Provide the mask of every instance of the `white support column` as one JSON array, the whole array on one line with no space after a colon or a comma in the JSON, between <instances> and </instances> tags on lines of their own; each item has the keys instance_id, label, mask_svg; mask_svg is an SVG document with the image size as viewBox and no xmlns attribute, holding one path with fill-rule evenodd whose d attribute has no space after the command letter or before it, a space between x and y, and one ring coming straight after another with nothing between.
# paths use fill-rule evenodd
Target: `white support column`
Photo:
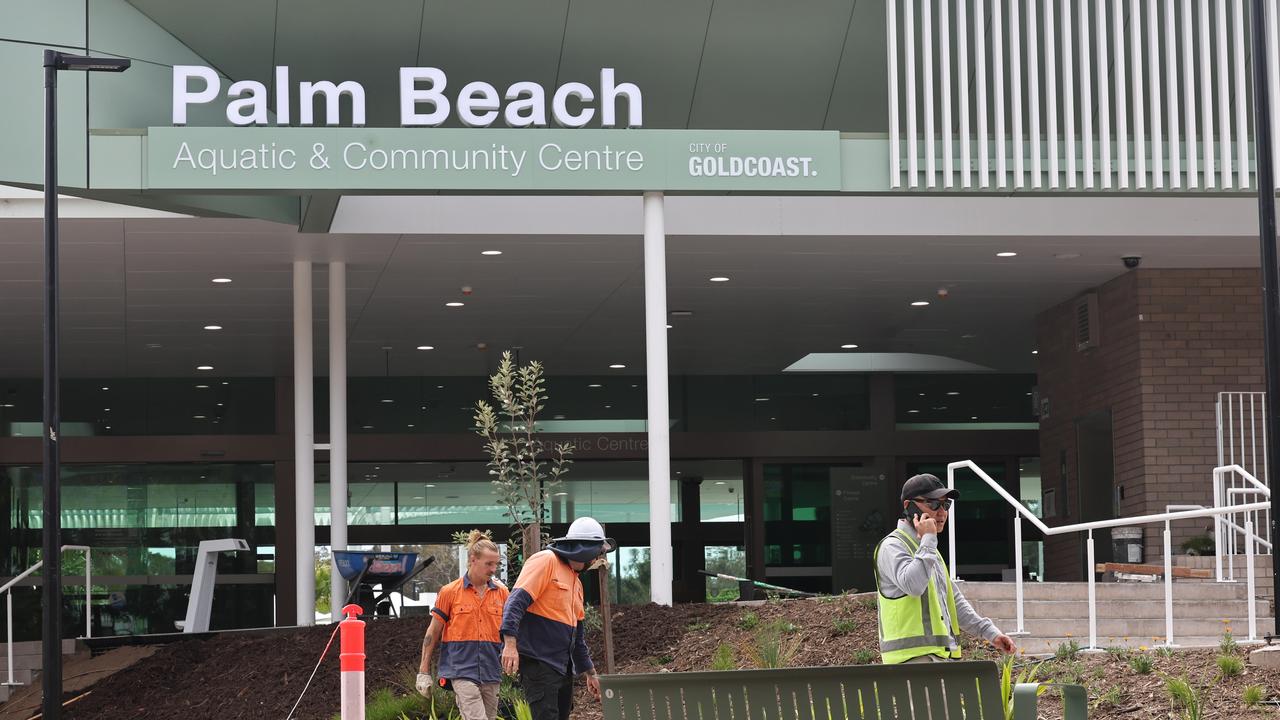
<instances>
[{"instance_id":1,"label":"white support column","mask_svg":"<svg viewBox=\"0 0 1280 720\"><path fill-rule=\"evenodd\" d=\"M643 197L646 356L648 461L650 516L651 576L651 600L658 605L672 605L673 555L671 540L669 422L666 275L664 197L661 192L646 192Z\"/></svg>"},{"instance_id":2,"label":"white support column","mask_svg":"<svg viewBox=\"0 0 1280 720\"><path fill-rule=\"evenodd\" d=\"M315 542L314 515L314 436L313 381L312 274L312 264L308 259L293 263L294 410L296 535L295 540L296 574L296 625L309 626L314 624L315 588L314 550Z\"/></svg>"},{"instance_id":3,"label":"white support column","mask_svg":"<svg viewBox=\"0 0 1280 720\"><path fill-rule=\"evenodd\" d=\"M331 544L331 550L346 550L348 541L347 514L347 340L346 317L346 262L330 262L329 267L329 401ZM331 569L331 611L333 619L337 621L337 613L345 601L348 586L333 562Z\"/></svg>"}]
</instances>

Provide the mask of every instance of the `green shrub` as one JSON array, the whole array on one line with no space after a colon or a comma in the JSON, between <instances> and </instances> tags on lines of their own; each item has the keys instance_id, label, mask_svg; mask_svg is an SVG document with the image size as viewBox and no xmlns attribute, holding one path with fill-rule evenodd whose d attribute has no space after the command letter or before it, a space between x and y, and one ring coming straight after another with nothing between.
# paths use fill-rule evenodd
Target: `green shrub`
<instances>
[{"instance_id":1,"label":"green shrub","mask_svg":"<svg viewBox=\"0 0 1280 720\"><path fill-rule=\"evenodd\" d=\"M1078 642L1074 640L1059 644L1054 654L1055 659L1060 660L1074 660L1079 656L1080 648Z\"/></svg>"},{"instance_id":2,"label":"green shrub","mask_svg":"<svg viewBox=\"0 0 1280 720\"><path fill-rule=\"evenodd\" d=\"M1036 677L1041 667L1040 662L1028 668L1024 668L1020 674L1014 679L1013 671L1015 660L1014 656L1007 656L1000 661L1001 667L1001 695L1004 711L1004 720L1014 720L1013 695L1014 687L1018 684L1035 682ZM1049 686L1039 686L1036 691L1037 696L1044 693Z\"/></svg>"},{"instance_id":3,"label":"green shrub","mask_svg":"<svg viewBox=\"0 0 1280 720\"><path fill-rule=\"evenodd\" d=\"M715 671L728 671L737 669L737 664L734 656L732 647L727 644L722 644L717 647L712 660L711 669Z\"/></svg>"},{"instance_id":4,"label":"green shrub","mask_svg":"<svg viewBox=\"0 0 1280 720\"><path fill-rule=\"evenodd\" d=\"M1236 677L1242 674L1244 670L1244 662L1240 657L1233 655L1220 655L1217 659L1217 665L1219 669L1221 677L1226 678Z\"/></svg>"},{"instance_id":5,"label":"green shrub","mask_svg":"<svg viewBox=\"0 0 1280 720\"><path fill-rule=\"evenodd\" d=\"M584 604L584 625L588 631L599 631L603 629L603 620L598 607L588 604Z\"/></svg>"},{"instance_id":6,"label":"green shrub","mask_svg":"<svg viewBox=\"0 0 1280 720\"><path fill-rule=\"evenodd\" d=\"M424 698L417 694L402 696L397 696L388 688L380 688L372 693L366 702L365 715L366 720L400 720L404 715L412 718L420 716L423 710Z\"/></svg>"},{"instance_id":7,"label":"green shrub","mask_svg":"<svg viewBox=\"0 0 1280 720\"><path fill-rule=\"evenodd\" d=\"M854 651L852 658L853 664L860 665L873 664L877 659L878 655L875 651L864 648Z\"/></svg>"},{"instance_id":8,"label":"green shrub","mask_svg":"<svg viewBox=\"0 0 1280 720\"><path fill-rule=\"evenodd\" d=\"M833 629L837 635L846 635L856 631L857 623L855 620L847 618L833 620Z\"/></svg>"},{"instance_id":9,"label":"green shrub","mask_svg":"<svg viewBox=\"0 0 1280 720\"><path fill-rule=\"evenodd\" d=\"M1111 656L1123 660L1128 658L1130 652L1127 648L1116 646L1112 646L1105 648L1105 652Z\"/></svg>"},{"instance_id":10,"label":"green shrub","mask_svg":"<svg viewBox=\"0 0 1280 720\"><path fill-rule=\"evenodd\" d=\"M744 630L755 630L759 625L759 616L754 612L746 612L739 620L739 627Z\"/></svg>"},{"instance_id":11,"label":"green shrub","mask_svg":"<svg viewBox=\"0 0 1280 720\"><path fill-rule=\"evenodd\" d=\"M1155 653L1162 658L1170 658L1174 655L1174 651L1171 647L1167 646L1160 646L1155 649Z\"/></svg>"},{"instance_id":12,"label":"green shrub","mask_svg":"<svg viewBox=\"0 0 1280 720\"><path fill-rule=\"evenodd\" d=\"M712 625L710 622L700 621L696 621L688 624L687 629L690 631L696 632L705 631L711 629Z\"/></svg>"},{"instance_id":13,"label":"green shrub","mask_svg":"<svg viewBox=\"0 0 1280 720\"><path fill-rule=\"evenodd\" d=\"M865 609L878 609L878 603L875 597L870 595L858 598L858 605Z\"/></svg>"},{"instance_id":14,"label":"green shrub","mask_svg":"<svg viewBox=\"0 0 1280 720\"><path fill-rule=\"evenodd\" d=\"M1166 679L1166 688L1172 703L1179 712L1183 720L1202 720L1203 715L1202 696L1184 677Z\"/></svg>"},{"instance_id":15,"label":"green shrub","mask_svg":"<svg viewBox=\"0 0 1280 720\"><path fill-rule=\"evenodd\" d=\"M1244 688L1242 697L1243 701L1247 707L1255 707L1261 703L1265 698L1265 691L1263 687L1258 685L1249 685Z\"/></svg>"},{"instance_id":16,"label":"green shrub","mask_svg":"<svg viewBox=\"0 0 1280 720\"><path fill-rule=\"evenodd\" d=\"M1144 654L1139 654L1130 658L1129 663L1134 672L1141 675L1149 674L1153 670L1154 662L1150 657Z\"/></svg>"},{"instance_id":17,"label":"green shrub","mask_svg":"<svg viewBox=\"0 0 1280 720\"><path fill-rule=\"evenodd\" d=\"M765 669L779 669L789 667L800 648L799 638L787 638L776 622L757 631L753 644L748 649L749 659L758 667Z\"/></svg>"},{"instance_id":18,"label":"green shrub","mask_svg":"<svg viewBox=\"0 0 1280 720\"><path fill-rule=\"evenodd\" d=\"M1219 646L1221 653L1226 654L1232 654L1238 651L1238 645L1230 631L1226 631L1222 637Z\"/></svg>"},{"instance_id":19,"label":"green shrub","mask_svg":"<svg viewBox=\"0 0 1280 720\"><path fill-rule=\"evenodd\" d=\"M1095 706L1098 707L1107 707L1112 708L1119 707L1126 698L1126 694L1120 686L1113 686L1098 697Z\"/></svg>"}]
</instances>

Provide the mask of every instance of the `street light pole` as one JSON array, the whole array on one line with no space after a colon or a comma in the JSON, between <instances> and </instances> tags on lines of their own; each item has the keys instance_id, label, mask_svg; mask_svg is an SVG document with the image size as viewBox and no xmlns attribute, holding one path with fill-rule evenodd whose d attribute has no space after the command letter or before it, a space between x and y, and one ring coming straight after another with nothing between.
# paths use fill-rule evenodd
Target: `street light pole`
<instances>
[{"instance_id":1,"label":"street light pole","mask_svg":"<svg viewBox=\"0 0 1280 720\"><path fill-rule=\"evenodd\" d=\"M44 281L44 335L42 467L42 717L46 720L56 720L60 717L62 685L61 622L62 598L61 586L60 465L59 443L60 419L58 343L58 292L57 71L69 70L121 72L129 67L130 60L77 56L46 49L43 58L45 93L45 150L44 217L45 264ZM85 614L92 610L86 603Z\"/></svg>"},{"instance_id":2,"label":"street light pole","mask_svg":"<svg viewBox=\"0 0 1280 720\"><path fill-rule=\"evenodd\" d=\"M1267 482L1280 476L1280 421L1277 405L1280 401L1280 359L1276 346L1280 339L1280 268L1277 264L1275 191L1271 127L1271 116L1266 41L1265 6L1271 4L1262 0L1251 0L1251 59L1253 84L1257 195L1258 199L1264 322L1263 331L1267 410L1264 420L1266 437L1271 438L1266 447ZM1270 536L1273 547L1280 547L1280 525L1274 510L1270 515ZM1280 616L1273 611L1273 633L1280 636ZM1280 598L1280 573L1273 573L1273 589ZM1246 542L1253 543L1252 538L1246 538Z\"/></svg>"}]
</instances>

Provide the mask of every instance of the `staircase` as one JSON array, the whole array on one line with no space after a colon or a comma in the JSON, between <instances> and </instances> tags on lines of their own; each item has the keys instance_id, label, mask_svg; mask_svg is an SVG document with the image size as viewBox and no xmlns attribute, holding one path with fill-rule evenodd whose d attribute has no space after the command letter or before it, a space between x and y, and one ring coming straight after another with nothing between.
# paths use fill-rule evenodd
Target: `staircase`
<instances>
[{"instance_id":1,"label":"staircase","mask_svg":"<svg viewBox=\"0 0 1280 720\"><path fill-rule=\"evenodd\" d=\"M1173 586L1174 643L1184 647L1216 646L1228 629L1239 642L1248 637L1246 583L1188 582L1178 581ZM1100 583L1096 585L1097 623L1097 643L1100 648L1153 646L1165 643L1164 583ZM1029 654L1052 654L1060 644L1073 640L1085 648L1089 642L1088 585L1084 582L1058 583L1026 582L1024 586L1024 628L1030 635L1014 639ZM1015 584L1011 582L962 582L958 587L979 613L992 618L1005 633L1016 630ZM1270 601L1255 599L1259 638L1271 628ZM1269 574L1265 580L1259 579L1258 586L1271 583Z\"/></svg>"},{"instance_id":2,"label":"staircase","mask_svg":"<svg viewBox=\"0 0 1280 720\"><path fill-rule=\"evenodd\" d=\"M42 665L42 646L40 641L14 642L13 652L14 660L14 686L8 685L8 661L4 644L0 642L0 703L7 702L11 695L23 686L35 683L40 676L40 669ZM62 651L65 661L68 656L88 656L90 652L87 646L81 641L74 639L63 639L62 644Z\"/></svg>"}]
</instances>

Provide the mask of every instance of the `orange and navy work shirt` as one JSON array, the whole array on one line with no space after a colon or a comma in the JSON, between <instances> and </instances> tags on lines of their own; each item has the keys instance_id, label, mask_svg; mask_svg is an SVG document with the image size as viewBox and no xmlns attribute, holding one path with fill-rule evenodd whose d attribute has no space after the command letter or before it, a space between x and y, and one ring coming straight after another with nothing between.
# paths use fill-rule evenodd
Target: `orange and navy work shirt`
<instances>
[{"instance_id":1,"label":"orange and navy work shirt","mask_svg":"<svg viewBox=\"0 0 1280 720\"><path fill-rule=\"evenodd\" d=\"M500 627L504 605L509 595L508 589L492 579L482 597L465 574L460 578L446 585L439 591L432 611L444 624L437 675L451 680L464 679L483 684L500 682L502 673L500 659L501 648Z\"/></svg>"},{"instance_id":2,"label":"orange and navy work shirt","mask_svg":"<svg viewBox=\"0 0 1280 720\"><path fill-rule=\"evenodd\" d=\"M588 672L593 666L585 641L583 588L578 576L569 565L549 549L532 555L525 563L504 609L501 630L503 636L516 637L519 655L543 662L560 674Z\"/></svg>"}]
</instances>

